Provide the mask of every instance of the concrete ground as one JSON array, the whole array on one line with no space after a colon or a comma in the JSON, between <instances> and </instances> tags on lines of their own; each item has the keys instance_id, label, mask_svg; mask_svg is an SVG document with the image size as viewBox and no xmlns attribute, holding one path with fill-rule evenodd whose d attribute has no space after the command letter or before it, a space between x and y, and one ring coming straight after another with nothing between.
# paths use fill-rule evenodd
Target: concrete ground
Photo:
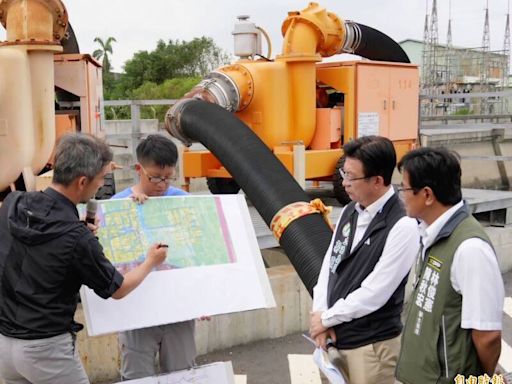
<instances>
[{"instance_id":1,"label":"concrete ground","mask_svg":"<svg viewBox=\"0 0 512 384\"><path fill-rule=\"evenodd\" d=\"M303 337L301 332L281 338L266 340L234 347L200 356L196 359L199 365L220 361L232 361L235 374L247 375L247 384L285 384L328 383L325 379L321 382L317 375L316 380L308 379L301 381L296 380L292 381L290 373L290 364L288 355L303 354L311 354L314 349L313 345ZM499 362L503 365L502 371L509 372L506 376L508 383L512 383L512 272L507 272L503 277L505 284L505 291L507 299L504 313L502 355Z\"/></svg>"},{"instance_id":2,"label":"concrete ground","mask_svg":"<svg viewBox=\"0 0 512 384\"><path fill-rule=\"evenodd\" d=\"M301 333L291 335L280 338L265 340L245 345L235 347L200 356L195 360L199 365L211 363L217 361L232 361L233 367L236 375L247 375L247 384L280 384L291 383L290 368L288 357L289 354L311 355L314 349L313 345L303 337ZM323 383L329 383L326 379Z\"/></svg>"}]
</instances>

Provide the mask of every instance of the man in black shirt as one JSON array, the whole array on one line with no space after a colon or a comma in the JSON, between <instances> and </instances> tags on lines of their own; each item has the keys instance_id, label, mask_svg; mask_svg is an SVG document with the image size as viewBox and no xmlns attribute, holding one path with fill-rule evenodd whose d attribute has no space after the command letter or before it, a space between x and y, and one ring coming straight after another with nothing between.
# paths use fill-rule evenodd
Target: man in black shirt
<instances>
[{"instance_id":1,"label":"man in black shirt","mask_svg":"<svg viewBox=\"0 0 512 384\"><path fill-rule=\"evenodd\" d=\"M82 284L91 288L101 297L119 299L125 296L140 284L153 268L165 260L167 248L155 244L150 247L145 262L129 272L123 277L105 257L101 246L91 230L94 226L88 227L79 220L76 204L86 202L94 196L103 183L104 177L109 170L113 154L104 142L94 137L80 134L71 134L63 137L57 146L55 156L54 174L51 186L42 192L11 192L0 208L0 377L7 384L21 383L44 384L89 384L75 347L75 334L84 327L73 320L77 304L77 294Z\"/></svg>"}]
</instances>

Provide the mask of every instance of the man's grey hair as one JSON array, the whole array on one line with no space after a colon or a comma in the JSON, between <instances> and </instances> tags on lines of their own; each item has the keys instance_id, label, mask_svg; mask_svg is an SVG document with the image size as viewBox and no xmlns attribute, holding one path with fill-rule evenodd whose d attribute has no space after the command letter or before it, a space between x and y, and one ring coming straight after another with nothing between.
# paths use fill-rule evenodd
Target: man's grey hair
<instances>
[{"instance_id":1,"label":"man's grey hair","mask_svg":"<svg viewBox=\"0 0 512 384\"><path fill-rule=\"evenodd\" d=\"M62 136L56 147L55 154L53 181L54 183L68 186L78 177L85 176L89 179L96 177L103 169L108 164L112 161L113 153L107 144L101 139L85 134L76 133Z\"/></svg>"}]
</instances>

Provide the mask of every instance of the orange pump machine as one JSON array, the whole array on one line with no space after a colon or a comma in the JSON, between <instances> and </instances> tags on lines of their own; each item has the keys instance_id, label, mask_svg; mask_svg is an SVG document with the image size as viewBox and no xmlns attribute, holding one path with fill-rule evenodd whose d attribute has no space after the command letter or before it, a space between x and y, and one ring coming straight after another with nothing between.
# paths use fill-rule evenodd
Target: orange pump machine
<instances>
[{"instance_id":1,"label":"orange pump machine","mask_svg":"<svg viewBox=\"0 0 512 384\"><path fill-rule=\"evenodd\" d=\"M290 12L282 26L283 41L282 53L272 60L261 55L259 34L261 29L248 21L245 15L235 27L235 54L241 58L234 63L220 68L212 72L186 96L200 98L219 105L234 113L260 137L299 182L306 180L331 180L342 153L340 149L344 143L361 135L383 135L393 141L399 157L415 146L418 133L418 107L419 79L417 66L401 62L361 60L321 63L322 58L345 52L358 52L352 48L361 44L361 34L357 24L344 21L315 3L310 3L306 10ZM210 190L217 193L231 193L237 191L236 184L222 165L210 151L186 149L183 155L183 170L186 187L190 178L207 177Z\"/></svg>"},{"instance_id":2,"label":"orange pump machine","mask_svg":"<svg viewBox=\"0 0 512 384\"><path fill-rule=\"evenodd\" d=\"M0 0L0 21L7 31L6 40L0 43L0 193L9 187L14 188L15 180L22 180L23 187L29 190L35 188L35 175L42 171L51 160L55 140L60 135L66 132L79 130L99 136L104 135L101 122L101 112L103 95L101 65L88 55L80 55L73 33L69 26L66 8L60 0Z\"/></svg>"}]
</instances>

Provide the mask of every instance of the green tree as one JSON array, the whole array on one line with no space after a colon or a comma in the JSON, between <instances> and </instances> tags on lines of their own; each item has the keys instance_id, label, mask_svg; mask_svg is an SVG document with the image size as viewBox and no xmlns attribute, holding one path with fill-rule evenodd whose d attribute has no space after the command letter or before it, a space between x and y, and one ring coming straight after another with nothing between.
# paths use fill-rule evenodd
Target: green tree
<instances>
[{"instance_id":1,"label":"green tree","mask_svg":"<svg viewBox=\"0 0 512 384\"><path fill-rule=\"evenodd\" d=\"M112 74L104 73L104 100L135 99L178 99L193 88L207 73L231 61L231 57L214 44L212 38L200 37L188 42L179 40L166 42L159 40L156 48L152 51L140 51L124 64L124 72L114 78ZM157 118L162 121L168 108L167 106L150 106L141 108L141 118ZM121 107L110 107L105 110L107 119L124 119L130 117L130 107L123 106Z\"/></svg>"},{"instance_id":2,"label":"green tree","mask_svg":"<svg viewBox=\"0 0 512 384\"><path fill-rule=\"evenodd\" d=\"M122 77L121 81L120 88L125 90L137 88L148 81L156 84L160 84L169 79L184 77L194 77L198 76L202 77L212 70L220 66L230 62L230 56L217 47L211 38L201 37L188 42L176 40L177 41L169 40L167 43L162 40L158 41L156 49L150 52L146 51L140 51L135 54L133 58L127 61L124 66L125 73Z\"/></svg>"},{"instance_id":3,"label":"green tree","mask_svg":"<svg viewBox=\"0 0 512 384\"><path fill-rule=\"evenodd\" d=\"M93 53L93 57L98 60L102 62L103 70L103 74L109 74L111 69L111 65L109 55L113 55L112 43L118 41L113 37L108 37L105 41L99 37L97 37L93 40L100 45L100 49L95 50Z\"/></svg>"},{"instance_id":4,"label":"green tree","mask_svg":"<svg viewBox=\"0 0 512 384\"><path fill-rule=\"evenodd\" d=\"M472 114L472 111L468 108L464 107L457 110L452 114L455 115L468 115Z\"/></svg>"},{"instance_id":5,"label":"green tree","mask_svg":"<svg viewBox=\"0 0 512 384\"><path fill-rule=\"evenodd\" d=\"M168 79L161 84L157 84L149 81L145 82L139 87L128 92L125 97L117 97L133 100L147 100L170 99L179 99L182 97L196 85L200 82L201 77L184 77L180 78ZM141 118L157 118L160 122L164 121L165 114L170 106L156 105L154 106L145 106L141 107ZM125 105L120 107L112 107L106 109L106 115L107 119L127 119L130 115L130 108ZM116 89L108 96L115 96Z\"/></svg>"}]
</instances>

